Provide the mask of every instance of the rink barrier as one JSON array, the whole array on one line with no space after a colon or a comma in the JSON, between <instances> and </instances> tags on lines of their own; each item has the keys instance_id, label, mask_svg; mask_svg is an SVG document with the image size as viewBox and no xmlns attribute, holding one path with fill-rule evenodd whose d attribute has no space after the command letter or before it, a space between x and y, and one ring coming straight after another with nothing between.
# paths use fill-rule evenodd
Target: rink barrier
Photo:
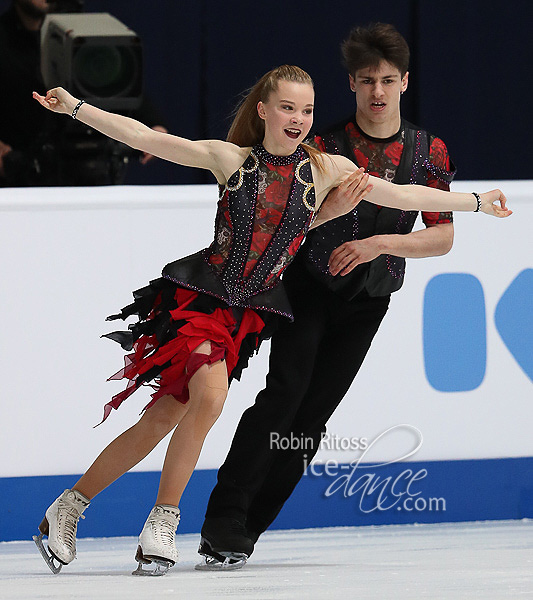
<instances>
[{"instance_id":1,"label":"rink barrier","mask_svg":"<svg viewBox=\"0 0 533 600\"><path fill-rule=\"evenodd\" d=\"M304 477L272 526L276 529L452 522L533 518L533 457L495 459L411 462L402 462L384 466L368 464L360 465L354 470L353 465L317 465ZM86 519L79 523L78 537L109 537L138 535L155 498L160 472L133 472L125 475L98 496L85 513ZM65 489L73 485L79 476L55 476L17 477L0 478L0 541L27 540L35 533L47 506ZM216 482L216 470L195 470L180 505L182 517L179 533L195 533L200 531L209 494Z\"/></svg>"},{"instance_id":2,"label":"rink barrier","mask_svg":"<svg viewBox=\"0 0 533 600\"><path fill-rule=\"evenodd\" d=\"M407 282L395 296L357 379L328 423L328 431L343 441L356 436L376 443L366 461L408 460L404 451L417 443L417 462L400 462L384 467L359 465L354 474L348 464L334 477L329 463L305 477L273 526L286 528L531 518L533 510L532 445L533 321L533 265L531 261L529 224L533 216L533 180L453 183L455 191L504 189L516 214L502 221L466 212L456 216L454 249L444 257L409 261ZM212 241L217 192L216 185L198 186L117 186L57 191L53 188L0 189L2 264L4 338L10 342L2 364L3 397L11 399L0 439L0 540L29 539L40 523L44 510L62 490L74 484L78 474L125 424L134 423L147 399L131 400L103 428L90 429L101 417L101 406L116 390L104 380L122 364L123 355L115 345L99 339L106 316L130 301L130 292L158 274L165 261L192 253ZM238 384L233 386L221 418L210 432L183 502L182 532L199 532L207 499L240 418L263 385L268 366L267 343ZM154 501L164 444L143 461L143 472L130 473L97 498L80 525L80 536L137 535ZM351 455L341 447L316 455L347 463ZM146 243L137 243L131 232L158 232Z\"/></svg>"}]
</instances>

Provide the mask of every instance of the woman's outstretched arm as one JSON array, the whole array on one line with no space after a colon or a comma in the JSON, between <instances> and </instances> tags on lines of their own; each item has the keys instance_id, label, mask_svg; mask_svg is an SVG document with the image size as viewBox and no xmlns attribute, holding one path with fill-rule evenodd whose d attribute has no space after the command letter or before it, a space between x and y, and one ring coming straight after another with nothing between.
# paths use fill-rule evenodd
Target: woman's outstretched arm
<instances>
[{"instance_id":1,"label":"woman's outstretched arm","mask_svg":"<svg viewBox=\"0 0 533 600\"><path fill-rule=\"evenodd\" d=\"M443 211L476 211L478 205L476 197L470 193L449 192L419 185L396 185L370 175L368 183L372 185L371 191L366 194L364 199L377 205L404 210ZM509 216L513 212L506 208L506 197L500 190L496 189L480 194L480 211L500 218ZM335 165L341 172L341 179L356 169L353 162L342 156L331 156Z\"/></svg>"},{"instance_id":2,"label":"woman's outstretched arm","mask_svg":"<svg viewBox=\"0 0 533 600\"><path fill-rule=\"evenodd\" d=\"M75 118L106 135L135 149L181 165L202 168L212 171L221 184L241 166L247 153L235 145L219 140L206 140L194 141L168 134L155 131L136 120L99 109L86 103L80 105L80 101L62 88L53 88L44 97L34 92L33 97L44 107L54 112L71 116L75 110Z\"/></svg>"}]
</instances>

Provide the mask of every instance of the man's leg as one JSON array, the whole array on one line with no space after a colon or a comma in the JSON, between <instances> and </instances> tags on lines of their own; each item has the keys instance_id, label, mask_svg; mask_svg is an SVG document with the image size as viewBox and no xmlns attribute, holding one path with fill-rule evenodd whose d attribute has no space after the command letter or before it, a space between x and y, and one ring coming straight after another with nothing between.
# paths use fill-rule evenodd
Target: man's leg
<instances>
[{"instance_id":1,"label":"man's leg","mask_svg":"<svg viewBox=\"0 0 533 600\"><path fill-rule=\"evenodd\" d=\"M297 286L291 286L295 323L284 323L272 338L269 367L265 388L258 395L254 404L243 413L224 464L219 468L218 481L211 495L206 513L206 518L230 517L244 522L250 501L261 486L274 456L272 449L288 431L311 379L315 363L315 355L325 327L322 310L316 292L317 283L304 273ZM315 295L310 297L311 290Z\"/></svg>"},{"instance_id":2,"label":"man's leg","mask_svg":"<svg viewBox=\"0 0 533 600\"><path fill-rule=\"evenodd\" d=\"M389 297L369 298L365 296L351 303L350 310L331 301L330 310L336 308L337 318L330 318L330 326L321 343L315 364L315 369L306 394L292 422L291 431L294 437L306 442L295 450L278 451L262 486L254 497L248 512L247 527L254 539L269 527L303 475L306 464L309 464L318 450L327 422L348 390L364 359L388 307Z\"/></svg>"},{"instance_id":3,"label":"man's leg","mask_svg":"<svg viewBox=\"0 0 533 600\"><path fill-rule=\"evenodd\" d=\"M320 340L326 327L323 294L316 282L305 269L296 265L291 266L284 280L295 316L295 323L283 323L271 340L270 365L265 389L258 394L254 405L243 413L228 454L218 473L218 482L211 494L201 532L202 536L199 552L206 557L206 568L211 568L212 559L227 567L227 560L235 568L242 565L243 556L251 556L254 545L244 528L249 505L256 492L261 486L275 454L275 444L286 436L310 381Z\"/></svg>"}]
</instances>

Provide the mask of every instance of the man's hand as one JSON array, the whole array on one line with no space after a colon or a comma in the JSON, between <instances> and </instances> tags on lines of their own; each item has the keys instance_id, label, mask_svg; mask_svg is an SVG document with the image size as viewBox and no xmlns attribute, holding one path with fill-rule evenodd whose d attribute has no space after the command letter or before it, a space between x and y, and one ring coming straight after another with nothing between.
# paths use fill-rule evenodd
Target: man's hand
<instances>
[{"instance_id":1,"label":"man's hand","mask_svg":"<svg viewBox=\"0 0 533 600\"><path fill-rule=\"evenodd\" d=\"M324 202L325 208L335 217L348 213L356 207L366 194L370 192L373 186L368 184L369 176L361 166L343 180L341 184L330 192Z\"/></svg>"},{"instance_id":2,"label":"man's hand","mask_svg":"<svg viewBox=\"0 0 533 600\"><path fill-rule=\"evenodd\" d=\"M358 168L347 177L343 181L338 187L331 190L322 204L318 213L317 217L313 223L312 228L317 227L328 221L348 213L356 207L357 205L373 188L372 184L368 184L369 176L365 173L363 168Z\"/></svg>"},{"instance_id":3,"label":"man's hand","mask_svg":"<svg viewBox=\"0 0 533 600\"><path fill-rule=\"evenodd\" d=\"M348 274L358 265L371 261L383 254L387 254L398 257L407 258L418 258L444 255L452 248L454 231L452 223L441 223L405 234L384 234L376 235L360 240L355 240L344 243L331 253L329 261L329 270L334 275L341 274L341 276Z\"/></svg>"},{"instance_id":4,"label":"man's hand","mask_svg":"<svg viewBox=\"0 0 533 600\"><path fill-rule=\"evenodd\" d=\"M380 240L379 236L373 236L365 239L349 241L343 244L334 250L330 256L328 265L331 274L336 275L340 273L343 276L351 272L356 266L373 260L381 254Z\"/></svg>"}]
</instances>

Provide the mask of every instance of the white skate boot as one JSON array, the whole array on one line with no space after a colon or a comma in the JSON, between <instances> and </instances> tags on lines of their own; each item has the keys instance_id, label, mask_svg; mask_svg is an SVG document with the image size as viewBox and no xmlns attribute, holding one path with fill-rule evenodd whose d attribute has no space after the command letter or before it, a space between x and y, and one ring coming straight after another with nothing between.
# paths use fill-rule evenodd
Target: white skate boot
<instances>
[{"instance_id":1,"label":"white skate boot","mask_svg":"<svg viewBox=\"0 0 533 600\"><path fill-rule=\"evenodd\" d=\"M59 573L63 565L69 564L76 556L76 532L79 518L84 518L82 514L89 505L89 499L76 490L65 490L61 496L57 498L47 510L39 528L40 534L33 539L47 564L54 574ZM44 547L42 539L44 535L48 536L48 553ZM54 563L55 559L59 564Z\"/></svg>"},{"instance_id":2,"label":"white skate boot","mask_svg":"<svg viewBox=\"0 0 533 600\"><path fill-rule=\"evenodd\" d=\"M163 575L178 561L178 552L175 545L175 534L180 518L179 508L171 505L156 505L152 510L139 537L139 543L135 559L138 561L138 569L131 574L156 576ZM153 562L157 566L154 570L146 570L142 568L142 564L149 564Z\"/></svg>"}]
</instances>

